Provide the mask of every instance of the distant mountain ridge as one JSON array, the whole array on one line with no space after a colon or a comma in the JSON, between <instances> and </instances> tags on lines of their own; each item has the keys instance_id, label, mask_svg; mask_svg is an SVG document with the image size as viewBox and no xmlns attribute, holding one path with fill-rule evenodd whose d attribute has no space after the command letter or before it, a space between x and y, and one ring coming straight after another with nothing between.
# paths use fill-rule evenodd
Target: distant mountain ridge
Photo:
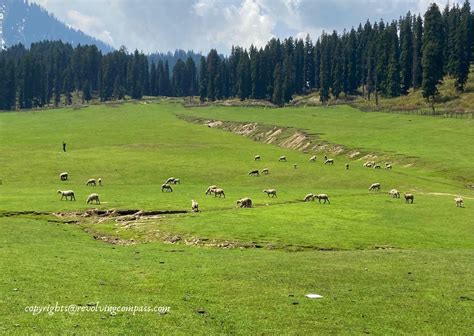
<instances>
[{"instance_id":1,"label":"distant mountain ridge","mask_svg":"<svg viewBox=\"0 0 474 336\"><path fill-rule=\"evenodd\" d=\"M28 47L33 43L46 40L58 40L75 45L94 44L104 53L112 51L113 47L78 30L69 27L49 13L42 7L34 3L30 3L26 0L0 0L0 48L4 49L6 47L20 43Z\"/></svg>"}]
</instances>

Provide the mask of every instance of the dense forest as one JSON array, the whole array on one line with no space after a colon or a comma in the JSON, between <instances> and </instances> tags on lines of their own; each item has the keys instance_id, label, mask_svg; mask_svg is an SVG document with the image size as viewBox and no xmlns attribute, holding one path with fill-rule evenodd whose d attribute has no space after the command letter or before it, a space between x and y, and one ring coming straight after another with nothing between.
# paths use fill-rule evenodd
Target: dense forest
<instances>
[{"instance_id":1,"label":"dense forest","mask_svg":"<svg viewBox=\"0 0 474 336\"><path fill-rule=\"evenodd\" d=\"M314 44L309 36L304 39L272 39L262 48L233 47L230 54L225 57L212 50L196 62L194 56L176 60L172 68L167 61L150 62L148 57L138 51L130 53L124 48L103 55L96 46L73 46L60 42L46 42L35 43L28 49L21 45L12 46L0 54L0 109L20 109L56 105L70 105L75 92L79 93L84 102L96 97L103 101L123 99L127 96L136 99L146 96L199 96L201 101L211 101L232 97L243 99L267 99L280 106L291 100L293 95L318 90L323 104L332 97L336 99L343 95L360 94L377 101L379 96L394 97L407 94L410 89L420 89L427 101L434 103L438 86L446 74L455 79L455 88L462 92L468 76L473 46L473 16L468 0L461 6L448 6L441 12L437 5L432 4L423 16L409 14L388 24L382 21L374 23L368 22L351 31L324 33Z\"/></svg>"}]
</instances>

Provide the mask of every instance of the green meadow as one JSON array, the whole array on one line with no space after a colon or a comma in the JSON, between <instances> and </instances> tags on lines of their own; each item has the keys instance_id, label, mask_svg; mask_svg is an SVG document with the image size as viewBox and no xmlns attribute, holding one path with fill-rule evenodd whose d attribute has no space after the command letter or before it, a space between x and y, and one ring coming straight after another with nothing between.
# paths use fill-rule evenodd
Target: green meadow
<instances>
[{"instance_id":1,"label":"green meadow","mask_svg":"<svg viewBox=\"0 0 474 336\"><path fill-rule=\"evenodd\" d=\"M93 105L85 108L0 113L0 334L212 334L441 334L472 335L474 328L474 188L474 121L360 111L346 106L294 108L208 107L186 108L176 102L165 100L160 102ZM260 142L220 129L186 121L192 118L292 127L312 135L323 144L339 145L362 154L353 158L332 152L305 153ZM96 312L37 314L25 313L25 307L55 305L63 305L160 306L171 307L167 314L119 312L115 314ZM188 210L184 213L136 219L82 217L69 214L90 209ZM377 163L393 162L393 170L362 168L365 154L378 155ZM307 193L328 193L331 203L301 202ZM171 176L181 179L172 193L161 192L161 185ZM204 194L209 185L217 185L225 190L225 199ZM61 201L57 190L75 190L76 201ZM255 205L250 209L237 208L236 200L249 196ZM88 205L85 198L94 191L100 195L101 205ZM269 176L248 177L249 170L269 168ZM387 193L392 187L402 191L401 199L391 199ZM101 177L104 186L85 186L88 179ZM269 199L262 189L276 188L279 197ZM462 195L466 207L457 209L452 198ZM382 184L381 192L368 192L368 187L376 181ZM403 191L415 194L414 204L406 204ZM201 212L191 214L191 199L198 201ZM336 161L333 166L323 164L324 154ZM68 171L69 181L59 181L60 172ZM305 298L308 293L321 294L321 299ZM314 153L317 157L315 164L307 161ZM67 142L67 152L62 152L62 141ZM277 162L283 154L289 161ZM253 161L258 153L262 161Z\"/></svg>"}]
</instances>

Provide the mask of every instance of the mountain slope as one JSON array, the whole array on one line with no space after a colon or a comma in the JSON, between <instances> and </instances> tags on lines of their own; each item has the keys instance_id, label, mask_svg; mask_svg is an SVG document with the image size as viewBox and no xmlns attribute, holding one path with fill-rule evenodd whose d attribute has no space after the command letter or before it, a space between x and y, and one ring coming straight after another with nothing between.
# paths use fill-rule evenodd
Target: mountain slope
<instances>
[{"instance_id":1,"label":"mountain slope","mask_svg":"<svg viewBox=\"0 0 474 336\"><path fill-rule=\"evenodd\" d=\"M98 48L104 52L112 51L112 47L80 31L69 27L65 24L57 19L43 8L36 4L21 0L0 0L0 48L3 40L3 47L5 47L21 43L28 47L32 43L45 40L61 40L73 45L82 44L95 44Z\"/></svg>"}]
</instances>

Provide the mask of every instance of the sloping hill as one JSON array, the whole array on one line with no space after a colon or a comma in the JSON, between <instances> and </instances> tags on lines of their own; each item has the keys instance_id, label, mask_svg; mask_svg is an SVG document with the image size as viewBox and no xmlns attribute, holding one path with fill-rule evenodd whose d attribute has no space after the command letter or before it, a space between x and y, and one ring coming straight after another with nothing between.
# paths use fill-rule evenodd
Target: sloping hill
<instances>
[{"instance_id":1,"label":"sloping hill","mask_svg":"<svg viewBox=\"0 0 474 336\"><path fill-rule=\"evenodd\" d=\"M104 52L112 51L112 47L80 31L69 27L65 24L57 19L43 8L36 4L26 2L22 0L0 0L0 13L2 13L3 19L0 18L0 43L5 47L21 43L28 47L32 43L45 40L61 40L73 45L82 44L95 44L98 48Z\"/></svg>"}]
</instances>

